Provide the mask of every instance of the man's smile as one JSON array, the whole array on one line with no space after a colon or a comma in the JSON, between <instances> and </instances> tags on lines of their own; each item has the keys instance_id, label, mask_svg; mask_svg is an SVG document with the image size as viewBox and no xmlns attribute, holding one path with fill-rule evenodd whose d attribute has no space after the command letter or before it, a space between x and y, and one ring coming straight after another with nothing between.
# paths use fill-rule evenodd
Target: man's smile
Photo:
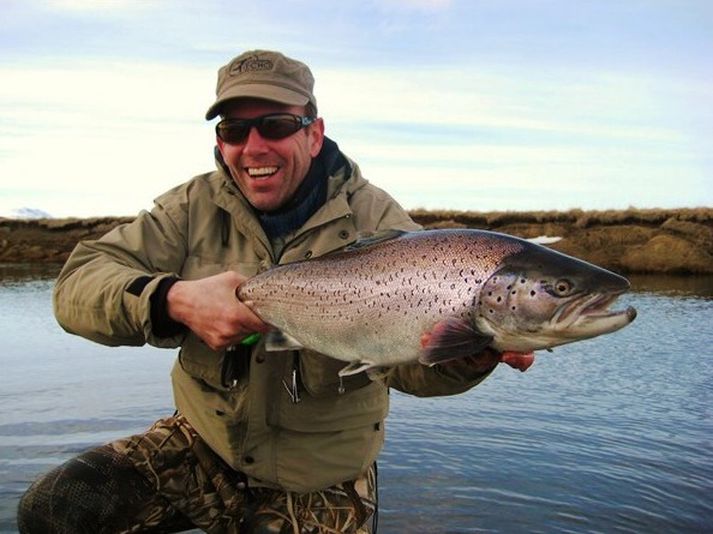
<instances>
[{"instance_id":1,"label":"man's smile","mask_svg":"<svg viewBox=\"0 0 713 534\"><path fill-rule=\"evenodd\" d=\"M260 167L246 167L244 168L247 173L251 178L260 179L264 179L268 178L276 173L280 168L276 166L262 166Z\"/></svg>"}]
</instances>

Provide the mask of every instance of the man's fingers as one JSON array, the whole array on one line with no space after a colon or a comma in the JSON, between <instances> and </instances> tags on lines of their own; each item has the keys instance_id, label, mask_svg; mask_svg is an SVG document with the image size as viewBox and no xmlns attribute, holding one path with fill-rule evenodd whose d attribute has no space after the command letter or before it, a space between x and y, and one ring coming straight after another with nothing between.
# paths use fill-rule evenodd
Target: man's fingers
<instances>
[{"instance_id":1,"label":"man's fingers","mask_svg":"<svg viewBox=\"0 0 713 534\"><path fill-rule=\"evenodd\" d=\"M240 322L243 329L247 329L249 333L258 332L265 333L270 329L270 325L266 323L251 309L250 304L252 303L241 303L239 304L240 308Z\"/></svg>"},{"instance_id":2,"label":"man's fingers","mask_svg":"<svg viewBox=\"0 0 713 534\"><path fill-rule=\"evenodd\" d=\"M526 371L534 362L535 357L534 353L504 352L501 355L500 361L522 372Z\"/></svg>"}]
</instances>

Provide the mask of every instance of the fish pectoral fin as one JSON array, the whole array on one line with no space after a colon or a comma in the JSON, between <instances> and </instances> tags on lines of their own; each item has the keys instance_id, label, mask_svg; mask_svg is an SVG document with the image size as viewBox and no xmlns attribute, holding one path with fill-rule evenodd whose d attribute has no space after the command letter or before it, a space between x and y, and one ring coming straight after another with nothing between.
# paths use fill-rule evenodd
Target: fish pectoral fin
<instances>
[{"instance_id":1,"label":"fish pectoral fin","mask_svg":"<svg viewBox=\"0 0 713 534\"><path fill-rule=\"evenodd\" d=\"M345 250L350 250L363 248L385 241L397 238L408 232L400 230L391 229L389 230L384 230L373 233L359 233L357 241L345 248Z\"/></svg>"},{"instance_id":2,"label":"fish pectoral fin","mask_svg":"<svg viewBox=\"0 0 713 534\"><path fill-rule=\"evenodd\" d=\"M343 368L338 372L338 376L342 377L346 376L350 376L379 366L374 364L376 363L364 360L363 360L361 361L355 361L351 362Z\"/></svg>"},{"instance_id":3,"label":"fish pectoral fin","mask_svg":"<svg viewBox=\"0 0 713 534\"><path fill-rule=\"evenodd\" d=\"M279 330L270 330L265 336L265 351L272 352L290 350L299 350L304 348L302 344L292 337Z\"/></svg>"},{"instance_id":4,"label":"fish pectoral fin","mask_svg":"<svg viewBox=\"0 0 713 534\"><path fill-rule=\"evenodd\" d=\"M424 351L419 359L420 363L431 366L443 362L464 357L473 356L483 351L492 341L492 336L482 334L464 319L454 318L448 318L437 323L429 334L424 337L423 345Z\"/></svg>"}]
</instances>

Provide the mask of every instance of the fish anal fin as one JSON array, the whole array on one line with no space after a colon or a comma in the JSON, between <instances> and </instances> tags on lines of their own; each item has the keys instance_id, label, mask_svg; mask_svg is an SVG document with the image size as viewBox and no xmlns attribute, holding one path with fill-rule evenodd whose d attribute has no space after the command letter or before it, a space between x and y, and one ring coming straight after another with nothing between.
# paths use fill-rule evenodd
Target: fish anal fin
<instances>
[{"instance_id":1,"label":"fish anal fin","mask_svg":"<svg viewBox=\"0 0 713 534\"><path fill-rule=\"evenodd\" d=\"M342 377L346 376L350 376L377 367L373 362L367 361L353 361L343 368L338 372L338 376Z\"/></svg>"},{"instance_id":2,"label":"fish anal fin","mask_svg":"<svg viewBox=\"0 0 713 534\"><path fill-rule=\"evenodd\" d=\"M394 371L394 367L372 367L367 369L366 368L366 373L371 381L385 381Z\"/></svg>"},{"instance_id":3,"label":"fish anal fin","mask_svg":"<svg viewBox=\"0 0 713 534\"><path fill-rule=\"evenodd\" d=\"M437 323L428 335L424 336L422 341L424 350L419 360L422 364L431 366L447 361L476 355L483 351L492 341L492 336L482 334L463 318L447 318Z\"/></svg>"},{"instance_id":4,"label":"fish anal fin","mask_svg":"<svg viewBox=\"0 0 713 534\"><path fill-rule=\"evenodd\" d=\"M279 330L270 330L265 336L265 350L268 352L291 350L299 350L304 348L301 343L289 335Z\"/></svg>"}]
</instances>

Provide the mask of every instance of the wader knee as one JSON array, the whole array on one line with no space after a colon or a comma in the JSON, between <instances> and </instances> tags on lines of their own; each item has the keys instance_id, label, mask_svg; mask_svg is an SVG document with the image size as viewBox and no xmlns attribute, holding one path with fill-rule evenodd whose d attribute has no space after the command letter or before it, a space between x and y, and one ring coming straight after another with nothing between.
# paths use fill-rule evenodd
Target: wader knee
<instances>
[{"instance_id":1,"label":"wader knee","mask_svg":"<svg viewBox=\"0 0 713 534\"><path fill-rule=\"evenodd\" d=\"M140 520L141 512L156 496L148 481L135 470L128 459L106 445L82 454L57 467L31 485L20 501L18 509L18 528L21 533L85 533L110 532L124 529Z\"/></svg>"}]
</instances>

